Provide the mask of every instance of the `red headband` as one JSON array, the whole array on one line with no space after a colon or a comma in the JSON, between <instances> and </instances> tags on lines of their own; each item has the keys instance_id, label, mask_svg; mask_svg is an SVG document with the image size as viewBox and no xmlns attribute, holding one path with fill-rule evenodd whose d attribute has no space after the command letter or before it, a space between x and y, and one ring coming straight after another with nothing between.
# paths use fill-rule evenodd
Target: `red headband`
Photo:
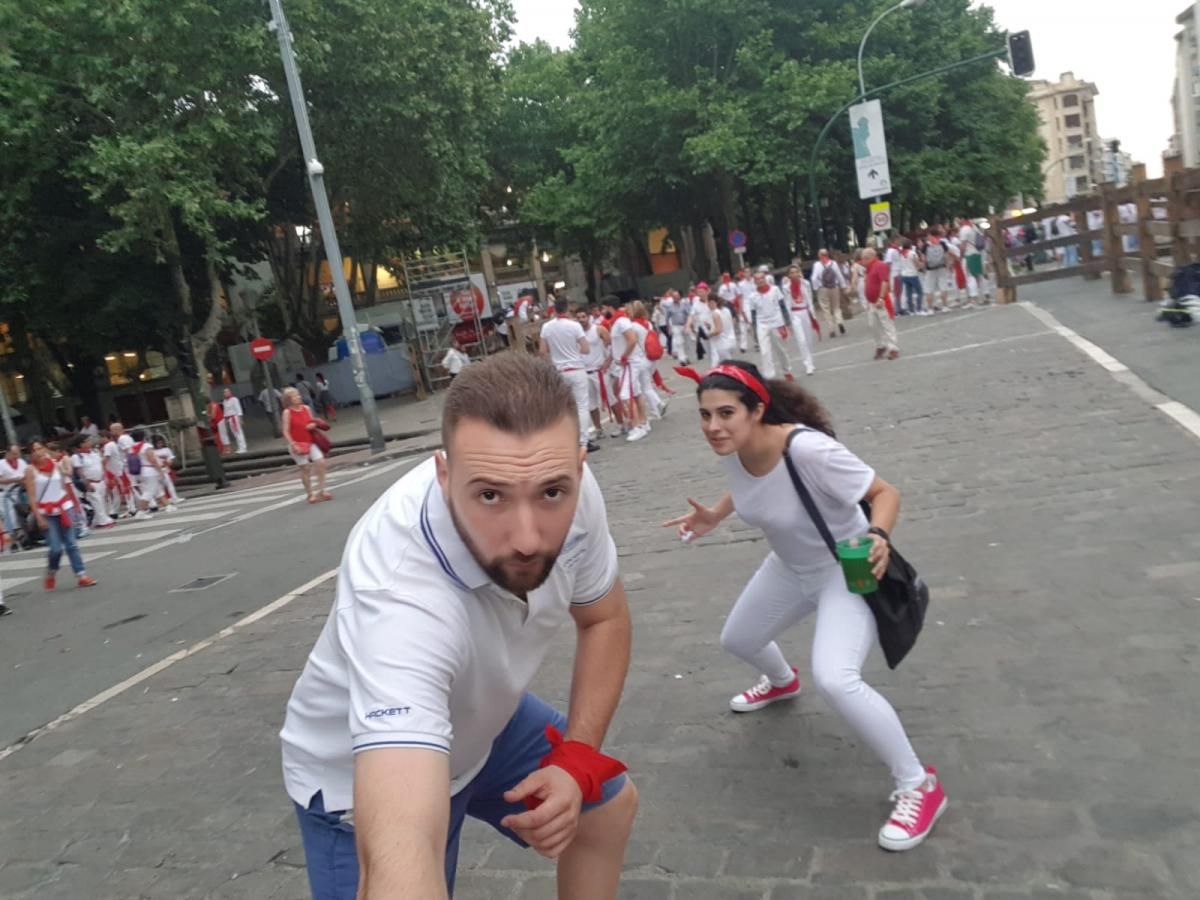
<instances>
[{"instance_id":1,"label":"red headband","mask_svg":"<svg viewBox=\"0 0 1200 900\"><path fill-rule=\"evenodd\" d=\"M723 364L712 368L702 376L693 369L686 367L677 367L673 370L678 374L695 381L699 384L703 379L713 375L722 375L738 382L750 390L758 397L765 407L770 405L770 395L763 383L746 370L736 366Z\"/></svg>"}]
</instances>

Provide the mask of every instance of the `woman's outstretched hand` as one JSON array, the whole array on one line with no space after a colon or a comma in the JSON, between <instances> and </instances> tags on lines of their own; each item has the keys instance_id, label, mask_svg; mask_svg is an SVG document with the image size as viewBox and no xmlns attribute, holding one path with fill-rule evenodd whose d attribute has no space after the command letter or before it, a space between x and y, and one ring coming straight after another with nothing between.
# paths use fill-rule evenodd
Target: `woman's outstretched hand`
<instances>
[{"instance_id":1,"label":"woman's outstretched hand","mask_svg":"<svg viewBox=\"0 0 1200 900\"><path fill-rule=\"evenodd\" d=\"M688 497L687 503L692 507L692 511L685 515L665 521L662 527L678 527L680 536L685 541L689 541L695 538L704 536L714 530L721 523L721 518L716 511Z\"/></svg>"}]
</instances>

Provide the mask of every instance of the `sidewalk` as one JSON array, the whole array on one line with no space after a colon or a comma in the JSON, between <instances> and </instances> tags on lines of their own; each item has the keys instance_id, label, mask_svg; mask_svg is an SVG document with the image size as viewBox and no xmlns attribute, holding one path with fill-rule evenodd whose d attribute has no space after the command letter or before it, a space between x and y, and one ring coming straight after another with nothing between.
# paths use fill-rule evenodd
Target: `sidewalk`
<instances>
[{"instance_id":1,"label":"sidewalk","mask_svg":"<svg viewBox=\"0 0 1200 900\"><path fill-rule=\"evenodd\" d=\"M882 853L873 838L888 808L886 773L812 692L795 705L735 719L725 703L756 676L721 652L717 635L733 600L767 550L757 533L735 523L696 545L685 546L657 523L685 508L685 496L712 501L722 489L718 465L698 435L690 394L682 385L669 417L638 445L606 440L593 462L605 494L635 617L634 665L606 748L626 761L642 791L642 807L621 896L635 900L1194 900L1200 880L1200 728L1196 693L1200 678L1200 527L1196 441L1021 307L1002 308L901 323L902 360L873 363L864 325L820 347L817 376L805 381L832 410L840 437L901 489L905 507L897 541L933 587L928 628L912 657L892 673L873 655L866 677L895 703L921 754L942 773L952 805L928 844L903 856ZM0 760L0 898L49 900L297 900L307 896L302 851L280 777L276 735L288 693L330 607L328 583ZM550 866L471 822L463 837L458 900L530 900L554 897ZM565 632L536 684L545 698L562 705L568 693L573 640ZM801 667L807 664L811 622L784 636L783 644Z\"/></svg>"}]
</instances>

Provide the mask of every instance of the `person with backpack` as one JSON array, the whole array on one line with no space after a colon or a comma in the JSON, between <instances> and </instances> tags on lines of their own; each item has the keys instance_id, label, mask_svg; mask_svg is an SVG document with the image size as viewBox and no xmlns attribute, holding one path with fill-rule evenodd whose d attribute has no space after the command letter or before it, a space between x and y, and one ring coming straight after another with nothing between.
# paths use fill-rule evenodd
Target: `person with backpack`
<instances>
[{"instance_id":1,"label":"person with backpack","mask_svg":"<svg viewBox=\"0 0 1200 900\"><path fill-rule=\"evenodd\" d=\"M152 513L162 510L173 513L176 509L166 489L167 476L163 472L162 464L155 451L151 442L147 441L145 432L136 428L132 433L134 443L130 450L128 460L130 476L136 478L140 497L139 508L146 509Z\"/></svg>"},{"instance_id":2,"label":"person with backpack","mask_svg":"<svg viewBox=\"0 0 1200 900\"><path fill-rule=\"evenodd\" d=\"M939 306L944 308L954 284L952 267L954 258L941 226L935 226L929 233L925 254L925 268L926 278L925 293L928 298L928 308L916 315L932 315Z\"/></svg>"},{"instance_id":3,"label":"person with backpack","mask_svg":"<svg viewBox=\"0 0 1200 900\"><path fill-rule=\"evenodd\" d=\"M816 692L844 719L859 740L889 768L893 785L891 813L878 834L878 845L889 851L906 851L923 843L946 808L946 798L935 769L923 766L893 706L861 677L864 660L878 640L876 618L864 597L850 591L842 568L829 550L831 542L856 539L869 543L869 563L876 578L884 576L891 556L890 535L897 522L901 499L898 490L835 438L829 415L816 398L795 383L765 378L753 364L733 360L700 377L697 392L702 433L721 462L729 488L712 507L688 498L691 511L663 524L677 529L686 544L713 532L732 513L763 533L771 550L737 600L721 631L721 648L760 672L761 680L729 701L734 713L749 713L801 695L800 678L775 641L785 630L815 613L811 667Z\"/></svg>"},{"instance_id":4,"label":"person with backpack","mask_svg":"<svg viewBox=\"0 0 1200 900\"><path fill-rule=\"evenodd\" d=\"M823 248L819 252L819 257L812 270L811 283L816 294L818 306L824 321L826 332L831 339L840 334L845 334L841 305L841 290L847 286L845 278L837 265L831 258L828 250Z\"/></svg>"},{"instance_id":5,"label":"person with backpack","mask_svg":"<svg viewBox=\"0 0 1200 900\"><path fill-rule=\"evenodd\" d=\"M617 396L624 409L624 420L629 429L626 440L630 442L639 441L649 435L651 429L647 416L647 402L644 392L643 371L647 376L644 383L649 383L649 363L646 357L644 342L647 330L635 322L637 303L632 303L626 315L624 309L614 316L611 332L613 361L618 374ZM619 307L619 301L614 298L613 305Z\"/></svg>"},{"instance_id":6,"label":"person with backpack","mask_svg":"<svg viewBox=\"0 0 1200 900\"><path fill-rule=\"evenodd\" d=\"M966 287L969 305L975 305L978 301L981 291L981 283L984 278L984 251L986 247L986 234L968 218L964 217L961 221L958 235L966 277Z\"/></svg>"},{"instance_id":7,"label":"person with backpack","mask_svg":"<svg viewBox=\"0 0 1200 900\"><path fill-rule=\"evenodd\" d=\"M911 240L905 238L901 244L897 263L894 269L889 266L889 274L898 274L898 279L903 295L889 292L894 304L908 310L910 314L921 315L924 303L924 291L920 274L920 258ZM896 283L893 278L892 288Z\"/></svg>"},{"instance_id":8,"label":"person with backpack","mask_svg":"<svg viewBox=\"0 0 1200 900\"><path fill-rule=\"evenodd\" d=\"M554 306L555 317L544 324L541 330L539 348L542 356L548 359L569 386L576 403L579 431L579 445L591 452L599 452L600 446L589 439L590 417L590 399L586 360L590 353L590 346L584 328L571 314L569 299L565 296L556 298Z\"/></svg>"}]
</instances>

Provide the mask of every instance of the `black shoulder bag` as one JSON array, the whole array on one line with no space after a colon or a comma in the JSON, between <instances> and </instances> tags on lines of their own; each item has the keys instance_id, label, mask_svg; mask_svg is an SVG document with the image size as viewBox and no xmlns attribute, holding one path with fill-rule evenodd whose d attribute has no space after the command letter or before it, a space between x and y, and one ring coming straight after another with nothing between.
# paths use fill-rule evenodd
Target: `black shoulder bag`
<instances>
[{"instance_id":1,"label":"black shoulder bag","mask_svg":"<svg viewBox=\"0 0 1200 900\"><path fill-rule=\"evenodd\" d=\"M869 605L876 621L879 639L889 668L895 669L914 646L922 629L929 601L928 587L913 567L889 541L890 551L888 568L876 591L862 596L863 600ZM789 452L791 442L800 432L808 429L800 428L790 433L784 452L784 460L794 487L809 516L840 567L835 540L824 518L817 507L813 498L801 479ZM869 521L871 510L865 499L860 504Z\"/></svg>"}]
</instances>

